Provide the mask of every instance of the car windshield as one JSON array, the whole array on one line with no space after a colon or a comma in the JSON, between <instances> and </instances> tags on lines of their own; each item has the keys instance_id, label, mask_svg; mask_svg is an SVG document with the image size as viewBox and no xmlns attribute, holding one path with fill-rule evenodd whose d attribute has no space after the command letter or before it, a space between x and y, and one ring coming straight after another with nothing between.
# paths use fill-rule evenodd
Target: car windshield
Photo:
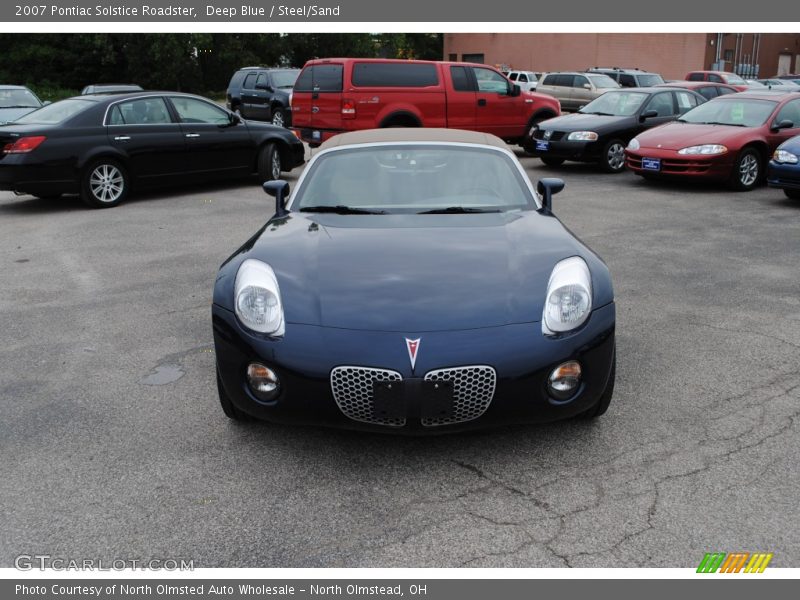
<instances>
[{"instance_id":1,"label":"car windshield","mask_svg":"<svg viewBox=\"0 0 800 600\"><path fill-rule=\"evenodd\" d=\"M648 96L648 93L628 91L610 91L600 96L582 108L577 112L592 114L596 114L612 116L630 116L636 113L639 108Z\"/></svg>"},{"instance_id":2,"label":"car windshield","mask_svg":"<svg viewBox=\"0 0 800 600\"><path fill-rule=\"evenodd\" d=\"M37 108L42 105L33 93L26 89L0 89L0 108Z\"/></svg>"},{"instance_id":3,"label":"car windshield","mask_svg":"<svg viewBox=\"0 0 800 600\"><path fill-rule=\"evenodd\" d=\"M444 145L391 144L387 145L372 145L334 151L320 156L310 168L293 199L291 210L308 212L373 213L449 213L496 212L537 207L536 202L514 159L506 153L488 148L459 145Z\"/></svg>"},{"instance_id":4,"label":"car windshield","mask_svg":"<svg viewBox=\"0 0 800 600\"><path fill-rule=\"evenodd\" d=\"M638 77L639 83L639 87L649 87L657 85L664 83L663 79L660 75L656 74L639 74Z\"/></svg>"},{"instance_id":5,"label":"car windshield","mask_svg":"<svg viewBox=\"0 0 800 600\"><path fill-rule=\"evenodd\" d=\"M271 73L271 76L274 86L278 88L289 88L293 87L299 75L300 70L289 70L285 71L275 71Z\"/></svg>"},{"instance_id":6,"label":"car windshield","mask_svg":"<svg viewBox=\"0 0 800 600\"><path fill-rule=\"evenodd\" d=\"M730 97L717 99L700 105L684 114L678 121L699 124L713 124L754 127L764 124L775 108L777 102L755 99L741 99Z\"/></svg>"},{"instance_id":7,"label":"car windshield","mask_svg":"<svg viewBox=\"0 0 800 600\"><path fill-rule=\"evenodd\" d=\"M741 77L737 75L732 73L727 73L727 83L737 85L744 85L747 83Z\"/></svg>"},{"instance_id":8,"label":"car windshield","mask_svg":"<svg viewBox=\"0 0 800 600\"><path fill-rule=\"evenodd\" d=\"M595 86L597 88L619 88L620 86L615 80L606 75L590 75L589 78Z\"/></svg>"},{"instance_id":9,"label":"car windshield","mask_svg":"<svg viewBox=\"0 0 800 600\"><path fill-rule=\"evenodd\" d=\"M17 123L48 124L55 124L63 122L70 118L91 107L95 103L77 99L66 99L40 108L16 120Z\"/></svg>"}]
</instances>

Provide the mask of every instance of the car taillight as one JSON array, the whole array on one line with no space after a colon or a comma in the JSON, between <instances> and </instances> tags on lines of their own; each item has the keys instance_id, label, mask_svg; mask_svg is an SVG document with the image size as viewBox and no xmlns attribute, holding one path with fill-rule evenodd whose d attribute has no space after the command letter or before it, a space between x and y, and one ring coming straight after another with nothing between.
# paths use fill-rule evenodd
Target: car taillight
<instances>
[{"instance_id":1,"label":"car taillight","mask_svg":"<svg viewBox=\"0 0 800 600\"><path fill-rule=\"evenodd\" d=\"M30 136L28 137L22 137L12 143L6 144L3 149L3 153L8 154L18 154L31 152L46 140L46 136Z\"/></svg>"},{"instance_id":2,"label":"car taillight","mask_svg":"<svg viewBox=\"0 0 800 600\"><path fill-rule=\"evenodd\" d=\"M346 99L342 99L342 106L341 110L342 118L354 119L356 116L356 106L354 100Z\"/></svg>"}]
</instances>

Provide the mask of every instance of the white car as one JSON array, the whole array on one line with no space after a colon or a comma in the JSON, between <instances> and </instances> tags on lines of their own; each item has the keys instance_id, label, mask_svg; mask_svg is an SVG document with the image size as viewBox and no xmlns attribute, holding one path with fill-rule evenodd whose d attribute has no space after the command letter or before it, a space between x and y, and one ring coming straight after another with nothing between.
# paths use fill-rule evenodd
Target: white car
<instances>
[{"instance_id":1,"label":"white car","mask_svg":"<svg viewBox=\"0 0 800 600\"><path fill-rule=\"evenodd\" d=\"M521 89L525 91L535 91L540 74L529 71L509 71L507 75L508 79L520 86Z\"/></svg>"}]
</instances>

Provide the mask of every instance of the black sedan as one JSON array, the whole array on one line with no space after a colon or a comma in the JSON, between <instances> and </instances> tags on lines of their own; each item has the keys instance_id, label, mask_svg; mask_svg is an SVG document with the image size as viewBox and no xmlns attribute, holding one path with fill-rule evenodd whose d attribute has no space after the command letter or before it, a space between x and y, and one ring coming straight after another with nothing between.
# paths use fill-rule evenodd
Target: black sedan
<instances>
[{"instance_id":1,"label":"black sedan","mask_svg":"<svg viewBox=\"0 0 800 600\"><path fill-rule=\"evenodd\" d=\"M257 172L262 180L273 180L304 162L304 148L300 140L288 130L268 124L246 121L209 100L197 96L171 92L141 92L114 96L99 95L80 96L54 103L22 117L12 124L0 126L0 189L29 194L43 198L77 192L90 207L103 208L115 206L124 200L132 188L154 187L190 180L239 177Z\"/></svg>"},{"instance_id":2,"label":"black sedan","mask_svg":"<svg viewBox=\"0 0 800 600\"><path fill-rule=\"evenodd\" d=\"M524 149L550 166L558 166L566 160L585 162L597 162L605 171L613 173L622 171L625 167L624 149L633 137L645 130L674 120L692 108L706 101L704 97L691 90L654 87L616 90L607 92L574 113L541 122L531 129L524 145Z\"/></svg>"},{"instance_id":3,"label":"black sedan","mask_svg":"<svg viewBox=\"0 0 800 600\"><path fill-rule=\"evenodd\" d=\"M551 212L551 196L563 188L561 179L544 179L535 191L516 157L499 138L479 133L438 129L384 129L342 134L326 142L310 162L288 200L288 183L276 180L263 185L276 199L277 213L220 267L214 288L212 314L219 396L224 413L233 420L254 418L401 433L428 434L500 424L550 421L580 415L593 418L606 412L612 397L615 378L615 304L609 269L595 253L573 236Z\"/></svg>"}]
</instances>

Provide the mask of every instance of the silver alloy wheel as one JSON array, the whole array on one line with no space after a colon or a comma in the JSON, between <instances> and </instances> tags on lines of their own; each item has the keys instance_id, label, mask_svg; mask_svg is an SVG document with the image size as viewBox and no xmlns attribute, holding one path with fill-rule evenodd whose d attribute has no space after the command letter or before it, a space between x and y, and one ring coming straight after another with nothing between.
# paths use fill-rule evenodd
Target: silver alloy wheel
<instances>
[{"instance_id":1,"label":"silver alloy wheel","mask_svg":"<svg viewBox=\"0 0 800 600\"><path fill-rule=\"evenodd\" d=\"M272 124L281 127L285 127L283 112L279 110L273 114L272 119Z\"/></svg>"},{"instance_id":2,"label":"silver alloy wheel","mask_svg":"<svg viewBox=\"0 0 800 600\"><path fill-rule=\"evenodd\" d=\"M280 179L281 173L281 164L279 152L276 148L273 152L271 163L271 173L274 180Z\"/></svg>"},{"instance_id":3,"label":"silver alloy wheel","mask_svg":"<svg viewBox=\"0 0 800 600\"><path fill-rule=\"evenodd\" d=\"M757 157L751 153L744 156L741 160L739 166L739 177L741 185L748 187L754 184L758 177L759 171L759 165Z\"/></svg>"},{"instance_id":4,"label":"silver alloy wheel","mask_svg":"<svg viewBox=\"0 0 800 600\"><path fill-rule=\"evenodd\" d=\"M614 143L609 148L607 154L607 162L610 168L616 171L621 169L624 165L624 147L619 143Z\"/></svg>"},{"instance_id":5,"label":"silver alloy wheel","mask_svg":"<svg viewBox=\"0 0 800 600\"><path fill-rule=\"evenodd\" d=\"M118 200L124 192L124 178L121 171L115 166L110 164L100 164L92 171L89 181L90 187L92 194L99 202L108 203L112 203Z\"/></svg>"}]
</instances>

